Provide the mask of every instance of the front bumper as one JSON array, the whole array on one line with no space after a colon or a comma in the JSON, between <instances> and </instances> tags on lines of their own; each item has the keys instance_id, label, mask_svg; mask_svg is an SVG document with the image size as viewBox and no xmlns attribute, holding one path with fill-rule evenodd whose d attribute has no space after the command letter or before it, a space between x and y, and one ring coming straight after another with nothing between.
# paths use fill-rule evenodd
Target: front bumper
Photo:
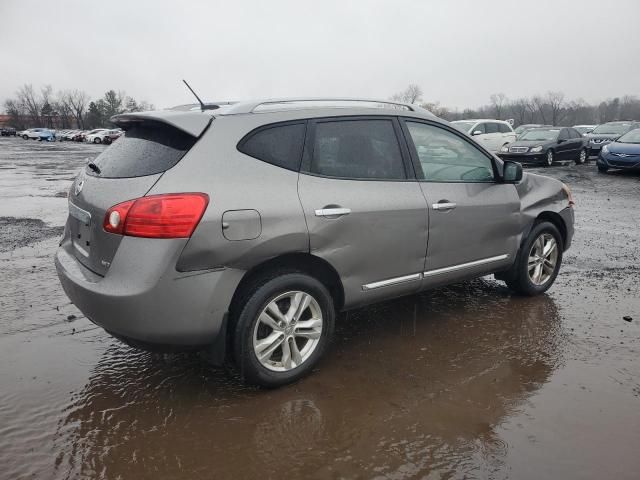
<instances>
[{"instance_id":1,"label":"front bumper","mask_svg":"<svg viewBox=\"0 0 640 480\"><path fill-rule=\"evenodd\" d=\"M610 153L603 154L601 151L596 161L596 164L601 167L612 168L617 169L636 170L640 170L640 156L619 157Z\"/></svg>"},{"instance_id":2,"label":"front bumper","mask_svg":"<svg viewBox=\"0 0 640 480\"><path fill-rule=\"evenodd\" d=\"M74 255L72 243L68 238L64 238L55 256L55 264L62 287L69 298L87 318L117 337L123 337L139 344L192 348L211 344L218 334L235 290L244 272L232 269L209 270L194 272L179 272L174 269L181 249L176 249L175 240L151 240L125 236L104 278L96 274L77 261Z\"/></svg>"},{"instance_id":3,"label":"front bumper","mask_svg":"<svg viewBox=\"0 0 640 480\"><path fill-rule=\"evenodd\" d=\"M530 153L529 152L523 153L499 152L498 155L502 160L513 161L524 163L542 163L546 161L546 152L542 151L544 152Z\"/></svg>"},{"instance_id":4,"label":"front bumper","mask_svg":"<svg viewBox=\"0 0 640 480\"><path fill-rule=\"evenodd\" d=\"M568 207L559 212L559 214L564 222L566 229L566 235L564 247L565 251L570 248L574 234L574 227L575 215L573 207Z\"/></svg>"}]
</instances>

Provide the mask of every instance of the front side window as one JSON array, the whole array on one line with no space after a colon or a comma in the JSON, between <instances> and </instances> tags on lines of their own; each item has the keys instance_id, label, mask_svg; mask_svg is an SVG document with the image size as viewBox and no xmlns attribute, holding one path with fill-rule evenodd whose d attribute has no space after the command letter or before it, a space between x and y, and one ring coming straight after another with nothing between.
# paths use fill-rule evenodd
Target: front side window
<instances>
[{"instance_id":1,"label":"front side window","mask_svg":"<svg viewBox=\"0 0 640 480\"><path fill-rule=\"evenodd\" d=\"M511 133L512 131L507 124L501 124L503 123L499 124L499 129L501 133Z\"/></svg>"},{"instance_id":2,"label":"front side window","mask_svg":"<svg viewBox=\"0 0 640 480\"><path fill-rule=\"evenodd\" d=\"M294 171L298 171L302 154L302 150L304 142L305 128L305 123L298 123L294 124L278 125L259 130L242 140L238 146L239 151L262 161Z\"/></svg>"},{"instance_id":3,"label":"front side window","mask_svg":"<svg viewBox=\"0 0 640 480\"><path fill-rule=\"evenodd\" d=\"M487 133L499 133L499 124L498 124L494 122L488 122L485 124L486 132Z\"/></svg>"},{"instance_id":4,"label":"front side window","mask_svg":"<svg viewBox=\"0 0 640 480\"><path fill-rule=\"evenodd\" d=\"M567 129L562 129L564 130L561 130L558 138L561 140L565 140L569 139L569 135Z\"/></svg>"},{"instance_id":5,"label":"front side window","mask_svg":"<svg viewBox=\"0 0 640 480\"><path fill-rule=\"evenodd\" d=\"M406 178L401 152L392 121L385 119L377 120L349 120L318 122L316 125L310 169L311 173L333 177L359 179L382 179L397 180Z\"/></svg>"},{"instance_id":6,"label":"front side window","mask_svg":"<svg viewBox=\"0 0 640 480\"><path fill-rule=\"evenodd\" d=\"M420 179L432 182L494 182L494 175L492 161L480 150L462 138L442 128L418 122L405 122L416 150L421 169L418 173Z\"/></svg>"}]
</instances>

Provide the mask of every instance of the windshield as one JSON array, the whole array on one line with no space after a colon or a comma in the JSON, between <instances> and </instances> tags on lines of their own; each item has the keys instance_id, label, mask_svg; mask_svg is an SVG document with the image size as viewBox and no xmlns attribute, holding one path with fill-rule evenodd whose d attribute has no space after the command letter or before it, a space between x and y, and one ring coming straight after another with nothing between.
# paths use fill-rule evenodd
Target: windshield
<instances>
[{"instance_id":1,"label":"windshield","mask_svg":"<svg viewBox=\"0 0 640 480\"><path fill-rule=\"evenodd\" d=\"M515 133L518 134L522 133L523 132L528 129L533 128L536 126L534 125L521 125L515 129Z\"/></svg>"},{"instance_id":2,"label":"windshield","mask_svg":"<svg viewBox=\"0 0 640 480\"><path fill-rule=\"evenodd\" d=\"M591 133L596 134L622 134L626 132L631 125L632 124L627 123L623 124L604 124L599 126L594 129Z\"/></svg>"},{"instance_id":3,"label":"windshield","mask_svg":"<svg viewBox=\"0 0 640 480\"><path fill-rule=\"evenodd\" d=\"M549 141L556 140L559 134L559 130L543 130L533 129L525 132L518 140L535 141Z\"/></svg>"},{"instance_id":4,"label":"windshield","mask_svg":"<svg viewBox=\"0 0 640 480\"><path fill-rule=\"evenodd\" d=\"M452 122L452 125L457 129L465 133L469 131L477 122L465 121L459 121L455 122Z\"/></svg>"},{"instance_id":5,"label":"windshield","mask_svg":"<svg viewBox=\"0 0 640 480\"><path fill-rule=\"evenodd\" d=\"M619 143L625 143L640 144L640 128L632 130L631 131L620 137L617 141Z\"/></svg>"},{"instance_id":6,"label":"windshield","mask_svg":"<svg viewBox=\"0 0 640 480\"><path fill-rule=\"evenodd\" d=\"M574 127L574 129L578 131L578 132L582 134L590 132L592 129L592 127Z\"/></svg>"}]
</instances>

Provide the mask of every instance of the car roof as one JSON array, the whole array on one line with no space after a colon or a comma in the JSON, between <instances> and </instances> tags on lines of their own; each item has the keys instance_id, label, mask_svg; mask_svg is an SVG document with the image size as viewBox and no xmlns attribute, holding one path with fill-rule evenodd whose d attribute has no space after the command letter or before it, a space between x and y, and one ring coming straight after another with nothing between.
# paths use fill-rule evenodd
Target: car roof
<instances>
[{"instance_id":1,"label":"car roof","mask_svg":"<svg viewBox=\"0 0 640 480\"><path fill-rule=\"evenodd\" d=\"M450 123L465 122L496 122L509 124L509 123L503 120L491 119L466 119L462 120L457 120Z\"/></svg>"}]
</instances>

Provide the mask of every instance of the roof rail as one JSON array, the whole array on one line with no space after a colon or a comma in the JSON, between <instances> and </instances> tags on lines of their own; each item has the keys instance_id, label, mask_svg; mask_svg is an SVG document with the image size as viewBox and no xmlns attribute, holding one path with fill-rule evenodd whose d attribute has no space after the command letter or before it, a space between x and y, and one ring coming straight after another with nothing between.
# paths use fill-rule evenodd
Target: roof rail
<instances>
[{"instance_id":1,"label":"roof rail","mask_svg":"<svg viewBox=\"0 0 640 480\"><path fill-rule=\"evenodd\" d=\"M380 105L382 106L387 105L396 108L402 108L410 111L419 112L423 114L434 115L427 110L419 106L390 100L371 99L346 97L302 97L298 98L265 99L261 100L242 102L235 104L225 111L224 114L236 114L253 113L260 107L265 107L281 105L307 103L366 103Z\"/></svg>"}]
</instances>

